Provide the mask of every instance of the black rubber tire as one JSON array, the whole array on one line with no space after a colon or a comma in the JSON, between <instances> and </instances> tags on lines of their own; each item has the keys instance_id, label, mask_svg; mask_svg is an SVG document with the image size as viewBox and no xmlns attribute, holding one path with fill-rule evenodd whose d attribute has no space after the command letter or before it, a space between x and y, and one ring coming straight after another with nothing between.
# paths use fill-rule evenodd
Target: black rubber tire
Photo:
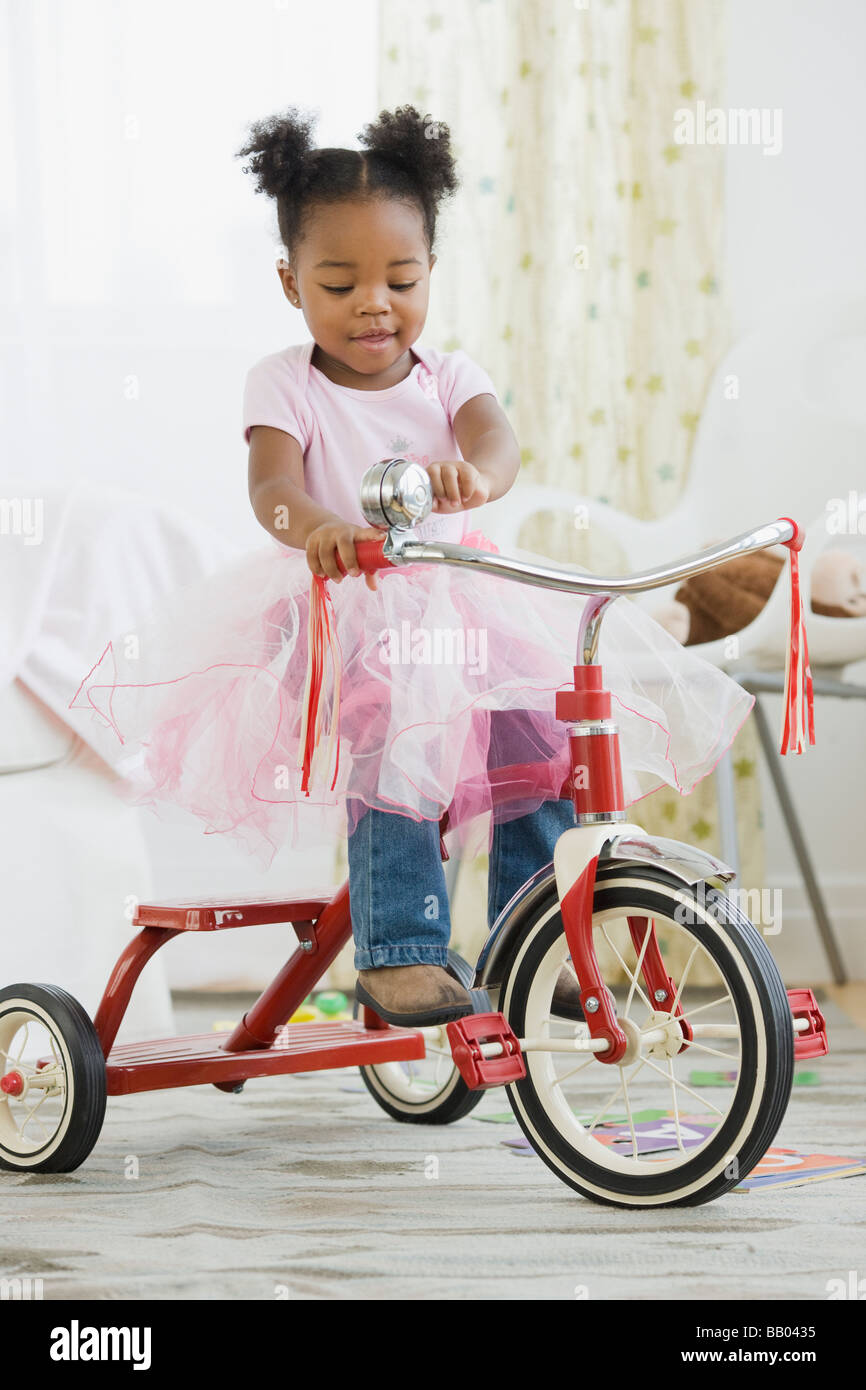
<instances>
[{"instance_id":1,"label":"black rubber tire","mask_svg":"<svg viewBox=\"0 0 866 1390\"><path fill-rule=\"evenodd\" d=\"M51 1028L60 1046L67 1072L65 1105L62 1125L44 1146L47 1151L40 1157L40 1150L24 1157L17 1155L0 1141L0 1169L21 1172L70 1172L79 1167L90 1154L101 1132L106 1106L106 1072L104 1055L92 1021L78 1001L64 990L50 984L17 984L0 989L0 1027L13 1002L25 1009L32 1008L33 1016Z\"/></svg>"},{"instance_id":2,"label":"black rubber tire","mask_svg":"<svg viewBox=\"0 0 866 1390\"><path fill-rule=\"evenodd\" d=\"M774 960L760 934L723 893L704 884L706 912L714 926L702 917L698 893L666 870L622 864L600 874L596 884L594 911L614 908L640 916L664 916L674 894L692 900L696 909L688 931L705 946L724 978L736 1005L741 1030L742 1066L731 1108L712 1140L693 1159L672 1172L636 1177L606 1169L569 1144L547 1115L530 1075L507 1088L517 1121L542 1160L562 1181L597 1203L624 1207L689 1206L711 1201L736 1186L766 1153L781 1123L790 1098L793 1076L793 1031L788 997ZM540 927L538 923L558 901L554 879L549 892L542 895L503 972L499 1006L518 1037L525 1036L525 1012L532 981L543 958L563 929L558 909ZM765 1066L758 1075L759 1034L765 1047ZM747 978L758 999L758 1017L749 1002ZM757 1095L757 1108L751 1123L743 1126ZM731 1173L728 1161L719 1169L722 1158L738 1160ZM707 1169L706 1182L701 1182L701 1168Z\"/></svg>"},{"instance_id":3,"label":"black rubber tire","mask_svg":"<svg viewBox=\"0 0 866 1390\"><path fill-rule=\"evenodd\" d=\"M470 1113L483 1096L484 1090L470 1090L456 1071L444 1089L442 1097L413 1105L406 1101L396 1099L388 1092L387 1077L382 1077L380 1067L359 1067L362 1080L380 1108L392 1118L403 1123L433 1125L450 1124ZM447 970L467 988L473 988L474 972L471 966L456 953L449 950ZM354 1011L356 1018L359 1011L356 1003Z\"/></svg>"}]
</instances>

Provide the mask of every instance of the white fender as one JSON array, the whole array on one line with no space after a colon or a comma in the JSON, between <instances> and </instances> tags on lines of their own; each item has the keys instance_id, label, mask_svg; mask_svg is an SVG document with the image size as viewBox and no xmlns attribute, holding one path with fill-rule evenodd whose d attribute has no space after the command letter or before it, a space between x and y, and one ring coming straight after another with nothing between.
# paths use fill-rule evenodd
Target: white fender
<instances>
[{"instance_id":1,"label":"white fender","mask_svg":"<svg viewBox=\"0 0 866 1390\"><path fill-rule=\"evenodd\" d=\"M606 843L620 835L633 835L642 840L646 839L646 832L638 825L626 822L608 822L595 825L577 826L562 833L555 844L553 861L559 901L561 902L593 858L598 855Z\"/></svg>"},{"instance_id":2,"label":"white fender","mask_svg":"<svg viewBox=\"0 0 866 1390\"><path fill-rule=\"evenodd\" d=\"M608 822L595 825L576 826L561 833L554 847L553 866L558 898L560 903L593 858L600 855L599 868L614 861L665 868L690 886L713 876L725 882L736 877L733 869L707 852L672 839L649 834L638 824L626 822ZM476 963L475 985L496 987L501 962L508 957L511 941L522 929L524 913L536 890L549 876L550 864L540 868L503 909L487 936Z\"/></svg>"}]
</instances>

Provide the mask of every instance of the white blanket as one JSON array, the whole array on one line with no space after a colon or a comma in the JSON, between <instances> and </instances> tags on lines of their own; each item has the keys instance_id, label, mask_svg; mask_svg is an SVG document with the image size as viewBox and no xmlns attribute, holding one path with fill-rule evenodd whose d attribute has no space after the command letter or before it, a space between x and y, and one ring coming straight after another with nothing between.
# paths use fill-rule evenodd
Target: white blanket
<instances>
[{"instance_id":1,"label":"white blanket","mask_svg":"<svg viewBox=\"0 0 866 1390\"><path fill-rule=\"evenodd\" d=\"M111 639L135 627L152 607L176 590L232 562L243 550L208 526L146 497L84 481L67 488L36 488L25 479L11 479L0 488L0 688L17 677L105 759L112 760L91 711L68 709L77 689Z\"/></svg>"}]
</instances>

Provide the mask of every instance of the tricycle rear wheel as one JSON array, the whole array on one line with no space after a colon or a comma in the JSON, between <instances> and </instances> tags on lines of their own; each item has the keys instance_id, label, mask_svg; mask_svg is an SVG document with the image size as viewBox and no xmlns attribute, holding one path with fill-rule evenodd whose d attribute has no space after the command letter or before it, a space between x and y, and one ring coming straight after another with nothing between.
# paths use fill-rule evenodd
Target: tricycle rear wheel
<instances>
[{"instance_id":1,"label":"tricycle rear wheel","mask_svg":"<svg viewBox=\"0 0 866 1390\"><path fill-rule=\"evenodd\" d=\"M81 1165L94 1147L103 1125L106 1103L106 1073L104 1056L93 1022L77 1000L61 988L46 984L16 984L0 990L0 1170L37 1172L70 1172Z\"/></svg>"},{"instance_id":2,"label":"tricycle rear wheel","mask_svg":"<svg viewBox=\"0 0 866 1390\"><path fill-rule=\"evenodd\" d=\"M358 1068L363 1082L380 1107L392 1118L404 1123L444 1125L462 1118L476 1106L484 1093L480 1090L474 1091L467 1087L453 1062L445 1024L437 1030L424 1029L428 1043L426 1059L409 1062L392 1062ZM474 985L474 969L455 952L449 950L447 970L468 989ZM354 1013L357 1018L360 1012L356 1002Z\"/></svg>"}]
</instances>

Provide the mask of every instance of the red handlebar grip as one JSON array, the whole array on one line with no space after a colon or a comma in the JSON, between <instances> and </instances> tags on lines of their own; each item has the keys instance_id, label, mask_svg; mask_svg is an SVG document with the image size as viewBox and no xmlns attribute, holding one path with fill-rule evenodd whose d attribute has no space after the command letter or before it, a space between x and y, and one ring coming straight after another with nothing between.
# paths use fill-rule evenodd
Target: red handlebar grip
<instances>
[{"instance_id":1,"label":"red handlebar grip","mask_svg":"<svg viewBox=\"0 0 866 1390\"><path fill-rule=\"evenodd\" d=\"M392 562L383 555L385 536L380 540L360 540L355 543L355 553L362 573L371 573L379 569L393 567ZM343 574L347 573L338 551L335 556L338 567Z\"/></svg>"}]
</instances>

